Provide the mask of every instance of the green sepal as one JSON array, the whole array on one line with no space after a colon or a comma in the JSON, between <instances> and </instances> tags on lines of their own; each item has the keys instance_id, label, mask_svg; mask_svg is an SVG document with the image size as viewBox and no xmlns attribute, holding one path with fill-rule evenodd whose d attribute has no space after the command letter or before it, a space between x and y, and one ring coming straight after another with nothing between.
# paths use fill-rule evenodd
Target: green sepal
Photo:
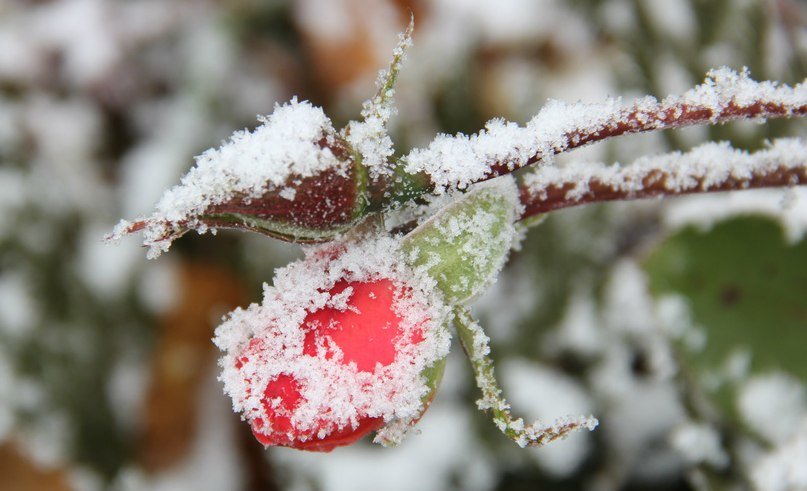
<instances>
[{"instance_id":1,"label":"green sepal","mask_svg":"<svg viewBox=\"0 0 807 491\"><path fill-rule=\"evenodd\" d=\"M404 237L402 247L406 261L414 268L423 268L435 280L447 303L458 304L466 302L478 295L493 281L506 260L515 235L514 223L519 206L515 186L511 180L507 179L475 189L441 210Z\"/></svg>"}]
</instances>

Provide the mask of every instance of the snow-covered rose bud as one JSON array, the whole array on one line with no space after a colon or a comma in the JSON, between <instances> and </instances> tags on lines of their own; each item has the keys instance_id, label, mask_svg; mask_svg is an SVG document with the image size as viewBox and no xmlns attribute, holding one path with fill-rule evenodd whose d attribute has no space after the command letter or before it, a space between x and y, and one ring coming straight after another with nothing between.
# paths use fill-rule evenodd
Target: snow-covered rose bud
<instances>
[{"instance_id":1,"label":"snow-covered rose bud","mask_svg":"<svg viewBox=\"0 0 807 491\"><path fill-rule=\"evenodd\" d=\"M433 293L434 282L414 276L413 270L400 260L399 241L391 238L378 238L355 243L310 247L306 258L277 271L273 287L265 287L263 304L236 311L217 329L215 341L226 353L222 360L224 389L233 399L234 408L248 420L257 439L262 443L318 451L329 451L338 446L350 444L372 431L380 430L377 442L397 444L405 430L417 421L432 399L441 378L450 338L445 327L446 309Z\"/></svg>"},{"instance_id":2,"label":"snow-covered rose bud","mask_svg":"<svg viewBox=\"0 0 807 491\"><path fill-rule=\"evenodd\" d=\"M233 228L255 231L285 240L304 242L316 242L329 239L353 226L363 216L366 205L367 174L349 149L349 145L335 129L321 108L293 99L290 103L276 107L273 114L260 120L262 124L253 131L242 130L235 133L221 147L208 150L196 158L196 165L182 179L181 183L165 192L152 216L119 224L111 238L142 230L151 258L168 249L172 240L191 230L202 233L210 229Z\"/></svg>"}]
</instances>

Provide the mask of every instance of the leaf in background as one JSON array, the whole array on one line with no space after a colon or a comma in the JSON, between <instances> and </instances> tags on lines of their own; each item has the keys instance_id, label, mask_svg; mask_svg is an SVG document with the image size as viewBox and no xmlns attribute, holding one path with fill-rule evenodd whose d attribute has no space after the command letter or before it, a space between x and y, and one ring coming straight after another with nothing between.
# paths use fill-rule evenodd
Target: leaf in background
<instances>
[{"instance_id":1,"label":"leaf in background","mask_svg":"<svg viewBox=\"0 0 807 491\"><path fill-rule=\"evenodd\" d=\"M182 263L180 274L181 295L178 303L161 320L151 366L150 386L145 398L142 421L143 427L139 449L141 465L148 471L155 472L170 468L182 460L190 449L196 435L200 386L209 375L216 353L215 348L210 340L215 324L222 314L244 302L245 294L241 285L231 272L211 265L186 261Z\"/></svg>"},{"instance_id":2,"label":"leaf in background","mask_svg":"<svg viewBox=\"0 0 807 491\"><path fill-rule=\"evenodd\" d=\"M704 351L685 354L689 365L703 374L706 370L718 368L737 349L748 348L752 354L751 368L754 372L783 369L807 381L807 240L789 246L784 240L781 227L771 220L759 217L735 218L719 224L706 234L693 228L685 229L667 239L645 260L645 268L650 278L652 291L657 294L674 293L683 295L689 300L694 321L706 330L707 341Z\"/></svg>"}]
</instances>

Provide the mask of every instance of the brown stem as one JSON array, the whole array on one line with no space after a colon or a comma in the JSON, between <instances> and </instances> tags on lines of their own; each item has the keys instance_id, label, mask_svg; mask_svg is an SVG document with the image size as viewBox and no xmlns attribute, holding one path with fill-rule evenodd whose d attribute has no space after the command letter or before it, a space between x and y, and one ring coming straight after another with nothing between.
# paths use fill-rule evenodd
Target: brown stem
<instances>
[{"instance_id":1,"label":"brown stem","mask_svg":"<svg viewBox=\"0 0 807 491\"><path fill-rule=\"evenodd\" d=\"M787 105L768 102L756 102L746 105L742 105L732 102L718 110L705 106L692 105L684 103L668 104L663 101L653 105L639 104L624 110L613 118L610 123L597 127L583 128L566 134L563 145L554 147L549 154L543 153L536 154L528 160L526 165L534 164L549 156L559 154L573 149L621 135L685 127L701 124L717 124L743 119L761 119L791 117L802 117L807 115L807 103L792 107ZM502 163L494 163L484 180L513 172L512 164Z\"/></svg>"},{"instance_id":2,"label":"brown stem","mask_svg":"<svg viewBox=\"0 0 807 491\"><path fill-rule=\"evenodd\" d=\"M714 192L771 187L784 187L807 184L807 144L790 140L791 148L802 152L787 154L778 152L774 149L750 154L739 152L727 152L724 163L730 167L732 157L745 160L745 165L759 157L759 166L717 176L713 175L714 169L704 162L699 162L697 154L679 156L680 160L665 161L661 158L657 167L648 165L652 160L626 166L606 168L592 164L589 172L579 165L569 169L537 169L533 180L526 178L520 189L520 199L525 209L521 219L555 210L584 204L620 200L630 200L684 195L695 193ZM550 177L540 175L551 171ZM688 165L671 165L683 163Z\"/></svg>"}]
</instances>

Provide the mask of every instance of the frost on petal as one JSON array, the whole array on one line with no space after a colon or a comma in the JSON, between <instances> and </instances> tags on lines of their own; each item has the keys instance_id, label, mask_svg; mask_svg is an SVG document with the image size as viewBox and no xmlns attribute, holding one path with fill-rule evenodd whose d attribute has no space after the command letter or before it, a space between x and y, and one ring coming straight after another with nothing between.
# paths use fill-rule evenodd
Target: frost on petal
<instances>
[{"instance_id":1,"label":"frost on petal","mask_svg":"<svg viewBox=\"0 0 807 491\"><path fill-rule=\"evenodd\" d=\"M210 228L229 227L253 230L292 240L312 241L332 236L335 229L341 230L353 224L363 205L360 186L344 143L337 135L330 121L320 108L295 98L286 104L276 106L273 114L259 118L261 124L254 131L240 130L218 148L209 149L196 158L196 165L182 178L181 183L165 192L152 215L132 223L122 222L109 238L114 240L125 234L142 231L144 235L144 244L150 247L150 258L168 249L172 240L190 230L203 233Z\"/></svg>"},{"instance_id":2,"label":"frost on petal","mask_svg":"<svg viewBox=\"0 0 807 491\"><path fill-rule=\"evenodd\" d=\"M288 433L288 443L319 440L340 432L356 430L370 418L385 424L397 421L412 422L423 412L424 398L432 389L423 372L444 358L448 351L449 337L443 326L446 310L434 293L434 283L427 277L418 277L401 260L399 240L382 236L344 244L313 246L306 249L306 258L277 270L273 286L265 286L263 303L236 310L217 328L214 341L225 353L220 361L225 392L232 397L234 409L254 425L275 422L274 430ZM345 313L350 315L350 305L357 305L354 296L367 295L365 302L377 302L378 292L366 291L361 285L386 282L394 286L392 306L401 333L396 339L395 355L372 367L339 347L334 337L312 344L306 335L328 320L317 314L325 309L346 306ZM282 377L291 377L298 392L292 410L284 405L283 422L270 412L263 401L266 388ZM261 344L258 356L241 356L256 341ZM340 284L358 285L354 290L339 289Z\"/></svg>"}]
</instances>

